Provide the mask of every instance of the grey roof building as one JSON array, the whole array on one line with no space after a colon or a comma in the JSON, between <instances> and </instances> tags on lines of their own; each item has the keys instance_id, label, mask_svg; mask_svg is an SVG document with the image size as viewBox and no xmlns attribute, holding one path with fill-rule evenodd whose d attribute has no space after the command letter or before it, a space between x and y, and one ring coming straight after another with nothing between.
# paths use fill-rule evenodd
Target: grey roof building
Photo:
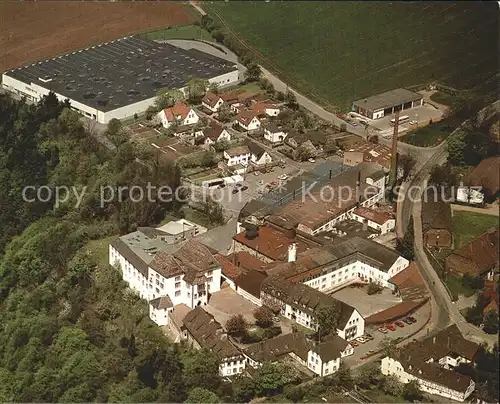
<instances>
[{"instance_id":1,"label":"grey roof building","mask_svg":"<svg viewBox=\"0 0 500 404\"><path fill-rule=\"evenodd\" d=\"M423 102L423 95L401 88L399 88L376 95L358 100L353 102L352 110L371 119L377 119L393 113L397 110L399 111L421 106Z\"/></svg>"},{"instance_id":2,"label":"grey roof building","mask_svg":"<svg viewBox=\"0 0 500 404\"><path fill-rule=\"evenodd\" d=\"M106 123L113 118L121 119L146 110L154 101L157 91L162 88L184 89L192 78L200 78L209 80L222 86L236 82L238 78L238 70L235 64L208 54L193 49L187 50L165 43L159 43L134 36L130 36L28 65L5 72L2 77L3 87L36 101L51 90L62 100L68 98L73 108L102 123Z\"/></svg>"}]
</instances>

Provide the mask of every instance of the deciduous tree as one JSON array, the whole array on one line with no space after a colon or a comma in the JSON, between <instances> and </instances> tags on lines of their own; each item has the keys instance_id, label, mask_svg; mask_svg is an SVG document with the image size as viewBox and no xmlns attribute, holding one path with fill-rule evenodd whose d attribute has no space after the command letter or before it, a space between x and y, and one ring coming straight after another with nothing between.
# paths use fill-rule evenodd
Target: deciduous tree
<instances>
[{"instance_id":1,"label":"deciduous tree","mask_svg":"<svg viewBox=\"0 0 500 404\"><path fill-rule=\"evenodd\" d=\"M272 311L269 307L265 306L261 306L255 310L253 314L255 319L256 319L256 324L261 327L267 328L273 325L273 319L274 315Z\"/></svg>"},{"instance_id":2,"label":"deciduous tree","mask_svg":"<svg viewBox=\"0 0 500 404\"><path fill-rule=\"evenodd\" d=\"M242 336L243 335L247 332L248 324L243 315L239 314L230 317L226 323L226 329L228 333L229 334L238 336Z\"/></svg>"},{"instance_id":3,"label":"deciduous tree","mask_svg":"<svg viewBox=\"0 0 500 404\"><path fill-rule=\"evenodd\" d=\"M324 340L330 335L335 334L337 329L340 316L340 307L339 304L332 305L320 307L317 313L318 331L318 335L320 340Z\"/></svg>"}]
</instances>

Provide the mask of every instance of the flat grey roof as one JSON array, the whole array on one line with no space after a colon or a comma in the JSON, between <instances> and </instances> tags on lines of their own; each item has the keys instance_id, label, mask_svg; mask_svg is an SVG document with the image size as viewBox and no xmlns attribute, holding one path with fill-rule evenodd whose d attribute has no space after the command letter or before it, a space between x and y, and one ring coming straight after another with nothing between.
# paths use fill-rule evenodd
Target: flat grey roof
<instances>
[{"instance_id":1,"label":"flat grey roof","mask_svg":"<svg viewBox=\"0 0 500 404\"><path fill-rule=\"evenodd\" d=\"M373 96L355 101L354 101L353 105L357 106L357 107L373 111L391 107L409 102L416 101L422 99L422 95L402 88L392 90Z\"/></svg>"},{"instance_id":2,"label":"flat grey roof","mask_svg":"<svg viewBox=\"0 0 500 404\"><path fill-rule=\"evenodd\" d=\"M33 83L101 111L108 111L154 97L159 88L184 88L191 78L209 79L236 70L235 64L197 50L187 50L165 43L159 43L131 36L29 65L6 72L6 75L28 84ZM45 83L41 79L52 79Z\"/></svg>"}]
</instances>

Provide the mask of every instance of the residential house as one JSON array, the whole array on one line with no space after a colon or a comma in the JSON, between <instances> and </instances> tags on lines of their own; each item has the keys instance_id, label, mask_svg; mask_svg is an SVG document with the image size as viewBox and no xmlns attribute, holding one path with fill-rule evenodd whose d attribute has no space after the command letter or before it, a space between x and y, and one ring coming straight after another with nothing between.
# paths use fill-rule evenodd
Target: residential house
<instances>
[{"instance_id":1,"label":"residential house","mask_svg":"<svg viewBox=\"0 0 500 404\"><path fill-rule=\"evenodd\" d=\"M433 198L432 192L429 192L426 202L422 203L422 210L421 214L422 220L422 227L424 243L427 247L442 247L451 248L453 243L453 234L451 210L450 204Z\"/></svg>"},{"instance_id":2,"label":"residential house","mask_svg":"<svg viewBox=\"0 0 500 404\"><path fill-rule=\"evenodd\" d=\"M428 393L463 402L471 395L475 388L475 383L472 378L454 370L460 363L470 363L474 361L479 346L463 338L457 326L454 324L432 336L430 336L423 340L415 340L406 345L400 350L391 355L383 358L381 364L381 372L385 375L394 375L401 382L406 384L413 380L418 382L420 390Z\"/></svg>"},{"instance_id":3,"label":"residential house","mask_svg":"<svg viewBox=\"0 0 500 404\"><path fill-rule=\"evenodd\" d=\"M219 323L215 320L213 316L205 311L202 307L198 306L185 315L183 321L183 325L186 331L186 340L189 345L197 349L204 348L209 350L216 356L219 361L219 376L231 376L242 373L245 369L245 358L233 344L228 340L228 336Z\"/></svg>"},{"instance_id":4,"label":"residential house","mask_svg":"<svg viewBox=\"0 0 500 404\"><path fill-rule=\"evenodd\" d=\"M158 117L162 124L164 128L169 128L171 125L176 124L180 126L190 125L194 125L199 121L199 117L194 110L182 101L177 101L172 107L164 109L158 113Z\"/></svg>"},{"instance_id":5,"label":"residential house","mask_svg":"<svg viewBox=\"0 0 500 404\"><path fill-rule=\"evenodd\" d=\"M265 362L276 362L291 357L303 366L307 366L308 351L312 348L312 343L308 341L303 333L291 333L283 335L253 344L244 349L242 352L246 358L248 365L254 368L258 368Z\"/></svg>"},{"instance_id":6,"label":"residential house","mask_svg":"<svg viewBox=\"0 0 500 404\"><path fill-rule=\"evenodd\" d=\"M336 373L340 366L341 358L354 354L354 347L345 340L336 335L330 337L325 341L314 346L308 351L307 367L317 375L321 377L330 375Z\"/></svg>"},{"instance_id":7,"label":"residential house","mask_svg":"<svg viewBox=\"0 0 500 404\"><path fill-rule=\"evenodd\" d=\"M251 161L256 165L262 165L269 164L272 162L272 158L270 154L263 148L259 145L253 142L249 141L246 143L250 151L251 155Z\"/></svg>"},{"instance_id":8,"label":"residential house","mask_svg":"<svg viewBox=\"0 0 500 404\"><path fill-rule=\"evenodd\" d=\"M288 132L283 126L274 122L270 122L263 127L264 138L270 142L274 144L283 143L287 136Z\"/></svg>"},{"instance_id":9,"label":"residential house","mask_svg":"<svg viewBox=\"0 0 500 404\"><path fill-rule=\"evenodd\" d=\"M154 299L149 302L149 316L157 325L162 326L169 324L169 314L173 308L173 304L171 300L168 295L164 295L166 296L161 296Z\"/></svg>"},{"instance_id":10,"label":"residential house","mask_svg":"<svg viewBox=\"0 0 500 404\"><path fill-rule=\"evenodd\" d=\"M219 94L216 94L212 92L207 92L203 98L202 101L202 107L213 113L218 111L222 105L223 105L224 101Z\"/></svg>"},{"instance_id":11,"label":"residential house","mask_svg":"<svg viewBox=\"0 0 500 404\"><path fill-rule=\"evenodd\" d=\"M236 123L243 129L247 131L251 131L256 130L260 128L261 124L260 120L258 118L256 113L249 111L241 111L236 117Z\"/></svg>"},{"instance_id":12,"label":"residential house","mask_svg":"<svg viewBox=\"0 0 500 404\"><path fill-rule=\"evenodd\" d=\"M255 101L256 102L251 102L250 109L253 112L259 116L277 117L278 116L280 112L280 108L274 104L268 103L267 102Z\"/></svg>"},{"instance_id":13,"label":"residential house","mask_svg":"<svg viewBox=\"0 0 500 404\"><path fill-rule=\"evenodd\" d=\"M381 235L385 234L391 231L395 228L395 218L391 215L385 212L380 212L369 208L361 207L354 210L352 214L352 219L365 224L369 227L379 231Z\"/></svg>"},{"instance_id":14,"label":"residential house","mask_svg":"<svg viewBox=\"0 0 500 404\"><path fill-rule=\"evenodd\" d=\"M209 149L211 145L213 145L218 142L231 142L231 136L227 129L217 124L212 122L211 125L202 130L202 135L196 139L196 144L197 144L207 149Z\"/></svg>"},{"instance_id":15,"label":"residential house","mask_svg":"<svg viewBox=\"0 0 500 404\"><path fill-rule=\"evenodd\" d=\"M246 167L251 159L251 153L248 146L239 146L226 150L225 150L223 154L226 161L227 166L230 167L238 165L241 165Z\"/></svg>"},{"instance_id":16,"label":"residential house","mask_svg":"<svg viewBox=\"0 0 500 404\"><path fill-rule=\"evenodd\" d=\"M464 183L469 186L480 187L487 201L492 201L496 199L500 196L500 156L495 156L483 160L479 165L475 167L465 179Z\"/></svg>"},{"instance_id":17,"label":"residential house","mask_svg":"<svg viewBox=\"0 0 500 404\"><path fill-rule=\"evenodd\" d=\"M338 336L346 340L351 340L364 335L364 320L360 313L353 307L311 287L301 283L293 283L280 277L279 275L270 275L263 281L261 292L261 303L268 306L285 317L305 327L316 331L318 327L317 319L318 311L325 306L336 306L340 312L340 316L337 325L337 332Z\"/></svg>"},{"instance_id":18,"label":"residential house","mask_svg":"<svg viewBox=\"0 0 500 404\"><path fill-rule=\"evenodd\" d=\"M499 228L493 228L466 244L456 249L446 258L445 265L446 271L450 273L462 276L466 274L473 276L482 276L489 279L498 271L499 263Z\"/></svg>"}]
</instances>

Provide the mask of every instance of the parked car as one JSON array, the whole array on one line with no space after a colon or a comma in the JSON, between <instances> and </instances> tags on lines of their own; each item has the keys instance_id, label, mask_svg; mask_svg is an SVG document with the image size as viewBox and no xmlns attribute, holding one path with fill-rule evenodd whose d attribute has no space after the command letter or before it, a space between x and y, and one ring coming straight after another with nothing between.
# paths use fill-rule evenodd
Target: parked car
<instances>
[{"instance_id":1,"label":"parked car","mask_svg":"<svg viewBox=\"0 0 500 404\"><path fill-rule=\"evenodd\" d=\"M356 341L362 344L363 344L368 341L362 337L358 337L357 339L356 337Z\"/></svg>"},{"instance_id":2,"label":"parked car","mask_svg":"<svg viewBox=\"0 0 500 404\"><path fill-rule=\"evenodd\" d=\"M379 330L378 331L384 334L386 334L388 332L385 328L381 327L377 329Z\"/></svg>"},{"instance_id":3,"label":"parked car","mask_svg":"<svg viewBox=\"0 0 500 404\"><path fill-rule=\"evenodd\" d=\"M263 185L264 183L264 181L263 180L259 180L258 183L258 185Z\"/></svg>"},{"instance_id":4,"label":"parked car","mask_svg":"<svg viewBox=\"0 0 500 404\"><path fill-rule=\"evenodd\" d=\"M241 188L236 188L232 190L232 194L236 194L236 193L240 192Z\"/></svg>"},{"instance_id":5,"label":"parked car","mask_svg":"<svg viewBox=\"0 0 500 404\"><path fill-rule=\"evenodd\" d=\"M375 338L370 334L366 333L363 337L368 340L372 340Z\"/></svg>"},{"instance_id":6,"label":"parked car","mask_svg":"<svg viewBox=\"0 0 500 404\"><path fill-rule=\"evenodd\" d=\"M224 183L219 184L219 187L220 189L225 188L226 184L227 183L222 182Z\"/></svg>"},{"instance_id":7,"label":"parked car","mask_svg":"<svg viewBox=\"0 0 500 404\"><path fill-rule=\"evenodd\" d=\"M241 183L237 183L236 185L235 183L235 188L239 188L243 186L243 184Z\"/></svg>"},{"instance_id":8,"label":"parked car","mask_svg":"<svg viewBox=\"0 0 500 404\"><path fill-rule=\"evenodd\" d=\"M360 346L359 345L359 343L357 341L353 340L351 340L350 342L349 340L350 345L354 347Z\"/></svg>"},{"instance_id":9,"label":"parked car","mask_svg":"<svg viewBox=\"0 0 500 404\"><path fill-rule=\"evenodd\" d=\"M409 123L411 125L416 125L418 122L415 120L410 120Z\"/></svg>"},{"instance_id":10,"label":"parked car","mask_svg":"<svg viewBox=\"0 0 500 404\"><path fill-rule=\"evenodd\" d=\"M277 179L282 180L286 180L288 179L288 175L284 174L281 175L277 177L279 178Z\"/></svg>"},{"instance_id":11,"label":"parked car","mask_svg":"<svg viewBox=\"0 0 500 404\"><path fill-rule=\"evenodd\" d=\"M307 160L311 163L315 163L315 159L314 158L310 158Z\"/></svg>"},{"instance_id":12,"label":"parked car","mask_svg":"<svg viewBox=\"0 0 500 404\"><path fill-rule=\"evenodd\" d=\"M248 189L248 186L245 185L240 188L242 192L243 191L244 191Z\"/></svg>"},{"instance_id":13,"label":"parked car","mask_svg":"<svg viewBox=\"0 0 500 404\"><path fill-rule=\"evenodd\" d=\"M396 327L392 324L385 324L385 328L391 331L395 331L396 329Z\"/></svg>"},{"instance_id":14,"label":"parked car","mask_svg":"<svg viewBox=\"0 0 500 404\"><path fill-rule=\"evenodd\" d=\"M412 316L408 316L410 317L406 317L413 323L417 322L417 320Z\"/></svg>"},{"instance_id":15,"label":"parked car","mask_svg":"<svg viewBox=\"0 0 500 404\"><path fill-rule=\"evenodd\" d=\"M404 327L404 323L400 321L396 321L394 324L398 327L402 328Z\"/></svg>"},{"instance_id":16,"label":"parked car","mask_svg":"<svg viewBox=\"0 0 500 404\"><path fill-rule=\"evenodd\" d=\"M259 175L259 171L254 171L254 175L257 176Z\"/></svg>"},{"instance_id":17,"label":"parked car","mask_svg":"<svg viewBox=\"0 0 500 404\"><path fill-rule=\"evenodd\" d=\"M404 318L402 321L409 325L413 324L413 322L408 318Z\"/></svg>"}]
</instances>

